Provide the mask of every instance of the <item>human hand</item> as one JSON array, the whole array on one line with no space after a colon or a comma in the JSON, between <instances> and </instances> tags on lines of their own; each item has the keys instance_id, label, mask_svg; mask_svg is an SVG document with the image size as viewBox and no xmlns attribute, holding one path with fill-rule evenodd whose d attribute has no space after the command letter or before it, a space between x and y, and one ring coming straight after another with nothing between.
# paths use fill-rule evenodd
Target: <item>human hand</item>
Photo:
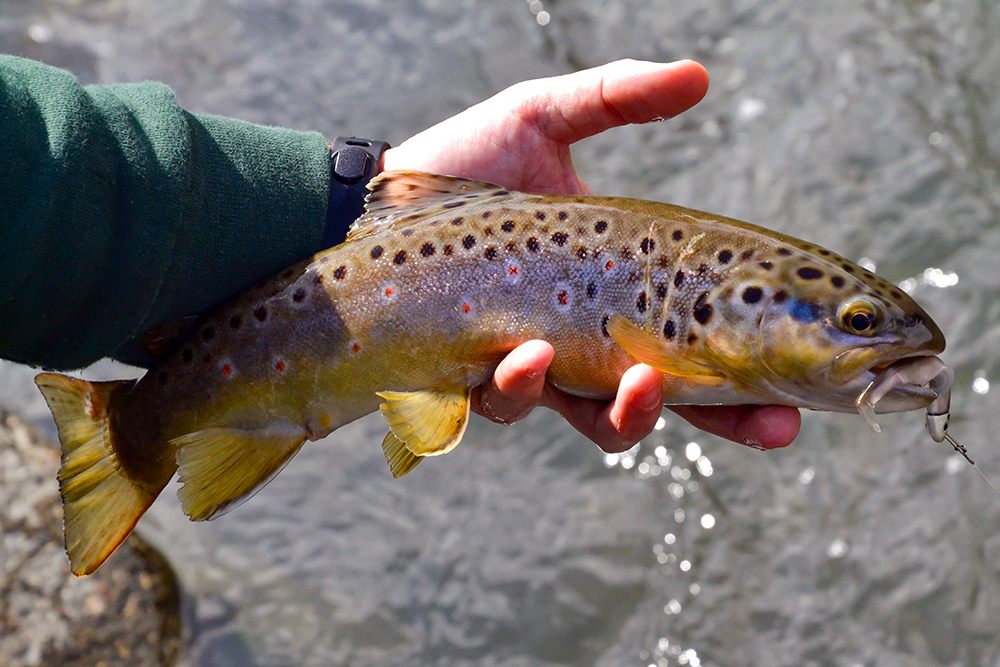
<instances>
[{"instance_id":1,"label":"human hand","mask_svg":"<svg viewBox=\"0 0 1000 667\"><path fill-rule=\"evenodd\" d=\"M675 116L700 101L708 89L708 75L702 66L690 60L664 64L625 60L567 75L518 83L483 102L420 133L384 153L383 169L414 169L488 181L522 191L564 194L593 194L573 168L570 144L620 125L649 122ZM570 396L545 381L545 374L554 353L549 343L531 340L512 351L498 367L491 382L473 391L473 410L495 421L508 424L523 418L538 404L561 413L571 425L608 452L624 451L651 432L662 410L662 374L639 363L623 375L616 399L609 403ZM740 443L765 449L789 445L799 430L800 418L797 409L777 406L678 406L670 408L699 428Z\"/></svg>"}]
</instances>

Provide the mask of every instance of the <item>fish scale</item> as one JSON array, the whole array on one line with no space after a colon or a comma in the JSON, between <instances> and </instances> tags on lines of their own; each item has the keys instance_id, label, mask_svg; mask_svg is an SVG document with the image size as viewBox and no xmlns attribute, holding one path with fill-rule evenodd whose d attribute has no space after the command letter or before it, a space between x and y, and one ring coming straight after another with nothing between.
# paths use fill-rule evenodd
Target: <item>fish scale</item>
<instances>
[{"instance_id":1,"label":"fish scale","mask_svg":"<svg viewBox=\"0 0 1000 667\"><path fill-rule=\"evenodd\" d=\"M284 271L209 314L139 381L93 383L45 373L37 379L59 426L65 462L60 477L66 520L67 548L75 573L92 572L116 547L175 472L180 472L182 509L195 521L218 517L238 505L271 479L307 440L315 440L364 415L380 409L390 427L382 446L393 475L403 475L425 458L445 454L459 443L468 423L470 389L487 381L504 355L526 340L545 339L556 349L546 380L574 396L613 399L623 372L640 360L662 371L665 404L780 404L861 414L872 424L875 411L903 411L945 402L950 388L932 355L944 349L943 335L925 312L900 290L825 249L749 224L665 204L621 198L524 194L486 183L413 172L389 172L372 181L365 215L354 224L345 242Z\"/></svg>"}]
</instances>

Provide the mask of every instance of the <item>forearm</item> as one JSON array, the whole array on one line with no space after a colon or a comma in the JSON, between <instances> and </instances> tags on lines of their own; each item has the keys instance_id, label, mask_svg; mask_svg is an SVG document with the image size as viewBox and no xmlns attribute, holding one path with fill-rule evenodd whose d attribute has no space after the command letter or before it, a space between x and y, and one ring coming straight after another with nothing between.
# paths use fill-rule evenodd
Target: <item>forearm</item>
<instances>
[{"instance_id":1,"label":"forearm","mask_svg":"<svg viewBox=\"0 0 1000 667\"><path fill-rule=\"evenodd\" d=\"M68 73L28 61L0 56L0 186L0 356L35 365L62 368L80 367L107 355L137 360L136 339L152 328L187 315L198 314L257 281L321 248L329 193L329 162L326 140L319 134L264 127L183 111L167 87L150 83L82 88Z\"/></svg>"}]
</instances>

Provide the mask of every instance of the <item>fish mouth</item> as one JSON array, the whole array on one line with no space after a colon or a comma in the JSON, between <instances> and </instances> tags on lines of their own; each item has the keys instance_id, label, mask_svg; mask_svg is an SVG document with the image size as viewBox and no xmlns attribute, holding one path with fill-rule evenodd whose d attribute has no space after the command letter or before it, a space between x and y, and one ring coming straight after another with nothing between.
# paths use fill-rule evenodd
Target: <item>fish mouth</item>
<instances>
[{"instance_id":1,"label":"fish mouth","mask_svg":"<svg viewBox=\"0 0 1000 667\"><path fill-rule=\"evenodd\" d=\"M873 366L868 371L875 376L855 401L859 413L876 432L880 432L875 413L895 412L927 407L930 415L948 414L951 388L955 374L938 357L930 355L911 355L898 360Z\"/></svg>"}]
</instances>

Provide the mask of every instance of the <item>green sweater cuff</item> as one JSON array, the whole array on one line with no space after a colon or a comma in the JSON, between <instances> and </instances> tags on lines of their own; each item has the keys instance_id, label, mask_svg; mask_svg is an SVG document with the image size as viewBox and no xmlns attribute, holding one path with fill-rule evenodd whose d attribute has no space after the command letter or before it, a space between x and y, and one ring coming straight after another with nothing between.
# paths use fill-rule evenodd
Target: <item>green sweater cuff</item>
<instances>
[{"instance_id":1,"label":"green sweater cuff","mask_svg":"<svg viewBox=\"0 0 1000 667\"><path fill-rule=\"evenodd\" d=\"M138 342L147 331L170 321L201 313L256 282L321 249L329 187L328 143L322 136L183 111L168 87L153 83L81 87L69 73L25 60L0 56L0 187L0 280L6 294L0 295L0 356L25 363L61 369L81 367L108 355L139 364L148 361Z\"/></svg>"}]
</instances>

